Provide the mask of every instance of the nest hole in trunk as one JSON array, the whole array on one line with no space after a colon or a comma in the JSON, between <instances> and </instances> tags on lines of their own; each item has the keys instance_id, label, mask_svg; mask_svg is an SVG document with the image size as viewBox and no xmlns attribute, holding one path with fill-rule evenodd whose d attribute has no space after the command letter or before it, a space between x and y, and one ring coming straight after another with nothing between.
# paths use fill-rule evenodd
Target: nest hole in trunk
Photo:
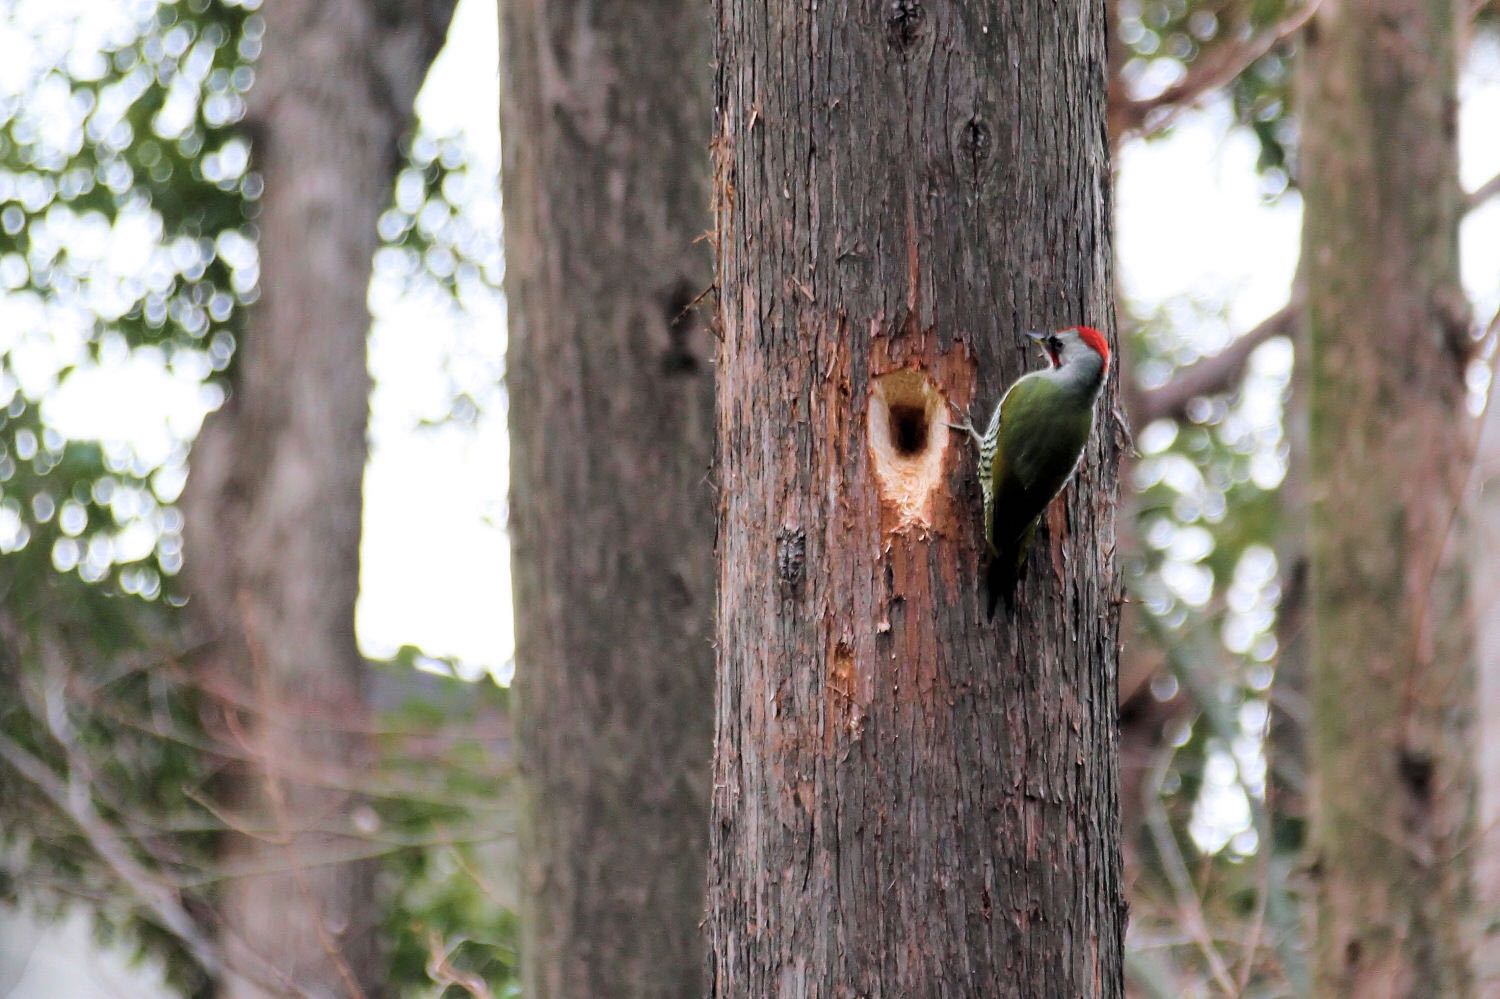
<instances>
[{"instance_id":1,"label":"nest hole in trunk","mask_svg":"<svg viewBox=\"0 0 1500 999\"><path fill-rule=\"evenodd\" d=\"M869 448L882 502L896 511L898 528L911 525L930 526L933 498L942 485L943 460L949 439L945 399L936 385L922 372L906 369L879 376L872 383L867 424Z\"/></svg>"}]
</instances>

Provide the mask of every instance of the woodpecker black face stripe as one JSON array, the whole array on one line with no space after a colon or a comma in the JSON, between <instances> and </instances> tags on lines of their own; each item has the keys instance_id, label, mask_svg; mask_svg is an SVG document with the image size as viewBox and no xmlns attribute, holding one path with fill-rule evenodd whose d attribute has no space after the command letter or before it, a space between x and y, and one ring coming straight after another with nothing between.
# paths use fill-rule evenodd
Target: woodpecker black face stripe
<instances>
[{"instance_id":1,"label":"woodpecker black face stripe","mask_svg":"<svg viewBox=\"0 0 1500 999\"><path fill-rule=\"evenodd\" d=\"M1024 335L1038 344L1053 367L1061 365L1061 343L1054 334L1036 331L1027 331Z\"/></svg>"},{"instance_id":2,"label":"woodpecker black face stripe","mask_svg":"<svg viewBox=\"0 0 1500 999\"><path fill-rule=\"evenodd\" d=\"M1063 343L1055 334L1047 338L1047 348L1054 366L1061 366L1062 360Z\"/></svg>"}]
</instances>

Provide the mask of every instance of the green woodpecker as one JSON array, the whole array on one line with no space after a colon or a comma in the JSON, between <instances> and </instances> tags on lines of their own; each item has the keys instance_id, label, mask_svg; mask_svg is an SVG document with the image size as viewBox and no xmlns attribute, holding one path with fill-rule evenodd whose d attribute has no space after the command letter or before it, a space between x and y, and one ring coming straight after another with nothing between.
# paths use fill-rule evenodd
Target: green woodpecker
<instances>
[{"instance_id":1,"label":"green woodpecker","mask_svg":"<svg viewBox=\"0 0 1500 999\"><path fill-rule=\"evenodd\" d=\"M1018 577L1024 565L1041 516L1075 471L1092 430L1094 407L1108 371L1110 352L1105 337L1092 327L1078 326L1050 334L1027 333L1042 347L1050 367L1023 375L1008 389L996 407L982 437L969 422L950 425L967 432L978 446L985 536L988 549L987 611L991 619L1001 596L1010 607Z\"/></svg>"}]
</instances>

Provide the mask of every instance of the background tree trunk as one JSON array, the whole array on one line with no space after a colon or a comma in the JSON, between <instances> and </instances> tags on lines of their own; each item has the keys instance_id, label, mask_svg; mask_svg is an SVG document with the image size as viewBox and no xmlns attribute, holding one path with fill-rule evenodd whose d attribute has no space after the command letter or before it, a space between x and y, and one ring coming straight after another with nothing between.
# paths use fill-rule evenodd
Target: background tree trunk
<instances>
[{"instance_id":1,"label":"background tree trunk","mask_svg":"<svg viewBox=\"0 0 1500 999\"><path fill-rule=\"evenodd\" d=\"M1472 679L1471 646L1460 563L1453 557L1471 435L1464 406L1469 316L1459 281L1457 233L1461 202L1456 159L1456 65L1463 6L1451 0L1357 0L1321 6L1305 36L1300 178L1305 207L1303 265L1306 278L1309 385L1312 713L1312 838L1317 889L1316 976L1319 996L1463 996L1470 992L1469 824L1473 782L1467 741Z\"/></svg>"},{"instance_id":2,"label":"background tree trunk","mask_svg":"<svg viewBox=\"0 0 1500 999\"><path fill-rule=\"evenodd\" d=\"M1473 536L1476 542L1470 552L1472 614L1476 625L1478 676L1477 716L1489 722L1478 726L1478 799L1477 820L1476 907L1482 932L1476 951L1480 995L1500 991L1500 386L1492 384L1474 472Z\"/></svg>"},{"instance_id":3,"label":"background tree trunk","mask_svg":"<svg viewBox=\"0 0 1500 999\"><path fill-rule=\"evenodd\" d=\"M370 862L327 862L362 846L351 820L358 801L346 788L369 760L363 730L364 667L354 636L369 378L366 366L367 296L380 212L387 206L401 159L397 141L413 120L412 101L445 35L454 0L426 0L404 13L378 0L279 0L266 6L263 52L247 111L255 164L265 184L259 213L260 295L238 349L230 398L206 423L192 453L191 476L184 500L194 618L216 640L207 674L222 692L253 705L245 712L225 704L233 748L246 757L225 782L238 831L225 835L224 864L231 870L266 872L226 879L218 914L224 946L240 976L225 985L225 996L382 995L386 982L376 927L382 917Z\"/></svg>"},{"instance_id":4,"label":"background tree trunk","mask_svg":"<svg viewBox=\"0 0 1500 999\"><path fill-rule=\"evenodd\" d=\"M1112 327L1103 12L1098 6L891 3L802 7L720 0L716 219L723 338L718 399L720 519L718 702L708 928L715 995L1119 995L1124 917L1118 846L1115 679L1119 581L1114 564L1115 470L1122 430L1112 381L1078 479L1049 513L1015 609L987 623L981 601L981 510L971 446L944 426L951 405L983 415L1021 371L1037 366L1018 331L1082 323Z\"/></svg>"},{"instance_id":5,"label":"background tree trunk","mask_svg":"<svg viewBox=\"0 0 1500 999\"><path fill-rule=\"evenodd\" d=\"M706 330L690 307L709 284L708 221L711 51L706 10L695 2L505 0L502 33L506 283L511 333L508 353L518 741L524 779L522 972L529 999L584 996L700 996L703 978L701 931L710 749L713 510L710 486L713 374Z\"/></svg>"}]
</instances>

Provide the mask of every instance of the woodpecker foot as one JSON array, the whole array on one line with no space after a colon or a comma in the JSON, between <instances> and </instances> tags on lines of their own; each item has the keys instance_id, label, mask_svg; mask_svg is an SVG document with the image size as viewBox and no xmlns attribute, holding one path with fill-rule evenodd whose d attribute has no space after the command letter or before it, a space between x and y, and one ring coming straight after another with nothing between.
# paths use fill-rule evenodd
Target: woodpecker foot
<instances>
[{"instance_id":1,"label":"woodpecker foot","mask_svg":"<svg viewBox=\"0 0 1500 999\"><path fill-rule=\"evenodd\" d=\"M944 423L949 429L956 430L966 433L977 449L982 447L982 436L975 430L969 417L960 413L953 404L949 403L955 414L961 417L962 422L956 423Z\"/></svg>"}]
</instances>

